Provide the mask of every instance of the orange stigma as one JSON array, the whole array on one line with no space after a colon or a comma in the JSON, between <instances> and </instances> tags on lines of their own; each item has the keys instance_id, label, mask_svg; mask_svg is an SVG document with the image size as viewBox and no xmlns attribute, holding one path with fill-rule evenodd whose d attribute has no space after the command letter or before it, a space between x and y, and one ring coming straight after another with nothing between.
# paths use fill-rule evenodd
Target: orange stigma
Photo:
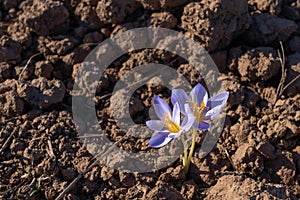
<instances>
[{"instance_id":1,"label":"orange stigma","mask_svg":"<svg viewBox=\"0 0 300 200\"><path fill-rule=\"evenodd\" d=\"M178 133L181 129L181 127L177 124L170 120L169 114L167 111L165 118L164 123L165 121L164 126L164 127L168 129L170 133Z\"/></svg>"},{"instance_id":2,"label":"orange stigma","mask_svg":"<svg viewBox=\"0 0 300 200\"><path fill-rule=\"evenodd\" d=\"M196 118L196 120L195 118L196 122L199 122L203 120L203 114L202 116L203 110L207 110L209 109L202 100L202 102L201 102L199 106L198 107L198 102L194 100L194 96L192 96L192 99L187 100L187 102L192 103L192 107L193 113Z\"/></svg>"}]
</instances>

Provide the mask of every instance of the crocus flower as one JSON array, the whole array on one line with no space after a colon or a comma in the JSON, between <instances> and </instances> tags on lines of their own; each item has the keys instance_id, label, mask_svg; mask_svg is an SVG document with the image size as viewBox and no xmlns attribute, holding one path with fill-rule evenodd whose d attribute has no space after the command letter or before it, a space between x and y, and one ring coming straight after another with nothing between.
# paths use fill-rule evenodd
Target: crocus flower
<instances>
[{"instance_id":1,"label":"crocus flower","mask_svg":"<svg viewBox=\"0 0 300 200\"><path fill-rule=\"evenodd\" d=\"M179 104L175 103L173 107L173 112L165 101L159 97L155 95L154 98L154 109L157 116L158 116L159 120L150 120L145 123L151 129L158 132L150 138L149 145L154 148L158 148L163 146L170 142L171 140L180 136L184 132L189 130L192 126L195 119L194 115L189 108L188 104L182 106L185 110L186 114L181 124L180 113L181 113Z\"/></svg>"},{"instance_id":2,"label":"crocus flower","mask_svg":"<svg viewBox=\"0 0 300 200\"><path fill-rule=\"evenodd\" d=\"M196 119L195 120L193 126L198 129L202 130L206 130L210 128L210 124L206 121L211 120L217 116L221 111L223 106L226 102L228 98L229 94L228 92L223 92L216 95L209 99L208 100L208 95L206 90L199 82L192 90L188 96L183 89L173 89L172 92L171 100L173 104L179 104L180 109L185 116L187 114L185 109L183 109L185 104L188 103Z\"/></svg>"}]
</instances>

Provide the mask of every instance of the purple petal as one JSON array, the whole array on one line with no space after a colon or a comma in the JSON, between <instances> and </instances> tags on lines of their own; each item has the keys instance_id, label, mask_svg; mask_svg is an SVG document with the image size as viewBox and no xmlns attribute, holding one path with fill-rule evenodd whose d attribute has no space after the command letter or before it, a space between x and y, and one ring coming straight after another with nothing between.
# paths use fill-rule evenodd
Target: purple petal
<instances>
[{"instance_id":1,"label":"purple petal","mask_svg":"<svg viewBox=\"0 0 300 200\"><path fill-rule=\"evenodd\" d=\"M168 137L173 139L179 137L182 133L184 131L180 131L177 133L170 133L168 136Z\"/></svg>"},{"instance_id":2,"label":"purple petal","mask_svg":"<svg viewBox=\"0 0 300 200\"><path fill-rule=\"evenodd\" d=\"M164 123L160 120L148 120L150 121L146 121L146 123L147 127L151 129L152 130L157 131L161 131L163 128Z\"/></svg>"},{"instance_id":3,"label":"purple petal","mask_svg":"<svg viewBox=\"0 0 300 200\"><path fill-rule=\"evenodd\" d=\"M184 111L185 111L184 109L184 105L186 102L188 98L188 97L185 91L181 89L172 89L171 101L174 106L177 102L179 105L180 109L183 114L185 114Z\"/></svg>"},{"instance_id":4,"label":"purple petal","mask_svg":"<svg viewBox=\"0 0 300 200\"><path fill-rule=\"evenodd\" d=\"M204 120L210 120L214 119L217 115L219 115L222 110L222 106L219 106L215 107L212 109L206 112L205 115Z\"/></svg>"},{"instance_id":5,"label":"purple petal","mask_svg":"<svg viewBox=\"0 0 300 200\"><path fill-rule=\"evenodd\" d=\"M179 125L180 123L180 110L179 105L180 104L176 103L173 108L172 118L172 122L173 121L177 124Z\"/></svg>"},{"instance_id":6,"label":"purple petal","mask_svg":"<svg viewBox=\"0 0 300 200\"><path fill-rule=\"evenodd\" d=\"M184 117L182 125L182 129L185 131L188 131L192 126L195 120L195 117L191 111L188 104L185 104L185 108L187 112L187 115Z\"/></svg>"},{"instance_id":7,"label":"purple petal","mask_svg":"<svg viewBox=\"0 0 300 200\"><path fill-rule=\"evenodd\" d=\"M210 124L206 122L202 121L198 122L195 122L193 126L198 129L201 130L206 130L210 128Z\"/></svg>"},{"instance_id":8,"label":"purple petal","mask_svg":"<svg viewBox=\"0 0 300 200\"><path fill-rule=\"evenodd\" d=\"M168 138L169 132L159 132L155 134L150 138L149 145L154 148L159 148L165 145L171 141L173 139L169 137Z\"/></svg>"},{"instance_id":9,"label":"purple petal","mask_svg":"<svg viewBox=\"0 0 300 200\"><path fill-rule=\"evenodd\" d=\"M223 105L225 104L228 98L229 94L228 92L223 92L221 93L216 95L208 100L207 105L209 108L209 109L205 114L205 120L210 120L216 117L222 110Z\"/></svg>"},{"instance_id":10,"label":"purple petal","mask_svg":"<svg viewBox=\"0 0 300 200\"><path fill-rule=\"evenodd\" d=\"M194 98L193 100L198 103L198 107L200 105L202 101L206 104L204 105L206 105L208 97L208 94L205 88L199 83L192 89L192 90L190 94L190 98Z\"/></svg>"},{"instance_id":11,"label":"purple petal","mask_svg":"<svg viewBox=\"0 0 300 200\"><path fill-rule=\"evenodd\" d=\"M211 109L217 106L223 106L226 102L229 96L229 92L223 92L221 93L220 93L210 98L207 103L207 106Z\"/></svg>"},{"instance_id":12,"label":"purple petal","mask_svg":"<svg viewBox=\"0 0 300 200\"><path fill-rule=\"evenodd\" d=\"M184 113L185 111L186 115L193 115L193 111L191 110L191 106L193 106L189 103L186 103L184 106L184 111L185 109Z\"/></svg>"},{"instance_id":13,"label":"purple petal","mask_svg":"<svg viewBox=\"0 0 300 200\"><path fill-rule=\"evenodd\" d=\"M188 116L185 116L182 122L181 127L185 127L186 123L187 125L188 120Z\"/></svg>"},{"instance_id":14,"label":"purple petal","mask_svg":"<svg viewBox=\"0 0 300 200\"><path fill-rule=\"evenodd\" d=\"M157 116L161 119L165 119L166 115L167 112L171 114L171 110L168 104L161 98L155 95L154 96L154 109Z\"/></svg>"}]
</instances>

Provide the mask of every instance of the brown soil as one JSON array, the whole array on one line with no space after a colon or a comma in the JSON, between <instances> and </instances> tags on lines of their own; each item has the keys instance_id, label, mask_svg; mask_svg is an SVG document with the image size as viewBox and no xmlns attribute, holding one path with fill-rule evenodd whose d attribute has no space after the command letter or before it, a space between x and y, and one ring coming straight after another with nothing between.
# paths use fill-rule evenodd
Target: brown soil
<instances>
[{"instance_id":1,"label":"brown soil","mask_svg":"<svg viewBox=\"0 0 300 200\"><path fill-rule=\"evenodd\" d=\"M89 171L64 195L64 199L257 199L300 199L300 193L300 45L300 4L298 0L267 1L255 0L199 0L194 2L177 0L130 0L126 1L110 0L71 0L61 1L49 0L45 1L33 0L0 0L0 180L0 199L54 199L82 172L93 162L93 157L80 141L72 115L71 105L74 76L85 58L99 42L121 31L148 26L163 27L179 31L199 41L211 54L221 72L225 89L231 93L226 108L227 115L224 128L216 146L205 158L199 159L197 152L193 157L189 174L185 175L179 159L171 165L156 172L148 173L127 173L108 168L98 163ZM110 111L110 94L115 84L124 73L137 66L149 63L159 63L171 66L189 79L192 85L202 81L201 73L196 71L183 59L164 51L145 49L122 56L109 67L101 78L96 97L99 100L96 105L99 122L111 140L116 142L123 136L113 120ZM149 118L148 113L154 93L169 98L170 91L156 83L162 82L159 78L140 88L132 95L130 113L136 123L144 123ZM147 139L128 138L121 144L123 148L134 151L151 151ZM279 41L284 42L286 78L283 83L284 91L276 98L283 73L278 52L280 48ZM30 195L35 189L39 179L41 186L35 194ZM201 147L201 137L197 141L196 148Z\"/></svg>"}]
</instances>

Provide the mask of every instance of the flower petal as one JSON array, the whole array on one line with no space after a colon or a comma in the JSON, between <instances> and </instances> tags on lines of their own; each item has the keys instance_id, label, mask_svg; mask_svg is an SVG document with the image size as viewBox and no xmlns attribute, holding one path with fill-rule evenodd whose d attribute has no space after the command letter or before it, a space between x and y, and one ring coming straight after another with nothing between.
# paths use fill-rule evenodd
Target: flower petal
<instances>
[{"instance_id":1,"label":"flower petal","mask_svg":"<svg viewBox=\"0 0 300 200\"><path fill-rule=\"evenodd\" d=\"M219 115L222 110L222 106L216 106L218 107L214 107L213 109L207 111L205 114L204 120L210 120L214 119L217 115Z\"/></svg>"},{"instance_id":2,"label":"flower petal","mask_svg":"<svg viewBox=\"0 0 300 200\"><path fill-rule=\"evenodd\" d=\"M190 98L194 99L192 100L198 103L197 105L200 106L201 102L203 101L205 104L206 105L208 97L208 94L206 90L202 85L203 84L198 83L192 90L190 94Z\"/></svg>"},{"instance_id":3,"label":"flower petal","mask_svg":"<svg viewBox=\"0 0 300 200\"><path fill-rule=\"evenodd\" d=\"M161 98L155 95L154 96L154 109L157 116L161 119L165 119L167 111L170 115L171 114L171 110L168 104Z\"/></svg>"},{"instance_id":4,"label":"flower petal","mask_svg":"<svg viewBox=\"0 0 300 200\"><path fill-rule=\"evenodd\" d=\"M173 122L175 122L175 124L179 125L180 123L180 110L179 105L180 104L176 103L173 108L172 119Z\"/></svg>"},{"instance_id":5,"label":"flower petal","mask_svg":"<svg viewBox=\"0 0 300 200\"><path fill-rule=\"evenodd\" d=\"M194 121L196 122L193 124L194 127L200 130L206 130L210 128L210 124L206 122L202 121L198 122Z\"/></svg>"},{"instance_id":6,"label":"flower petal","mask_svg":"<svg viewBox=\"0 0 300 200\"><path fill-rule=\"evenodd\" d=\"M146 123L147 127L151 129L152 130L157 131L161 131L163 128L164 122L160 120L148 120L150 121L146 121Z\"/></svg>"},{"instance_id":7,"label":"flower petal","mask_svg":"<svg viewBox=\"0 0 300 200\"><path fill-rule=\"evenodd\" d=\"M171 101L174 106L177 103L179 103L180 111L184 114L185 114L184 105L186 102L188 98L187 94L186 93L183 89L172 89Z\"/></svg>"},{"instance_id":8,"label":"flower petal","mask_svg":"<svg viewBox=\"0 0 300 200\"><path fill-rule=\"evenodd\" d=\"M229 94L228 92L223 92L216 95L208 100L207 105L209 108L209 109L205 114L205 120L210 120L216 117L222 110L223 105L225 104L228 98Z\"/></svg>"},{"instance_id":9,"label":"flower petal","mask_svg":"<svg viewBox=\"0 0 300 200\"><path fill-rule=\"evenodd\" d=\"M187 113L187 114L184 118L182 124L182 128L184 131L188 131L192 126L195 120L195 117L192 111L190 110L189 105L190 104L185 104L185 109Z\"/></svg>"},{"instance_id":10,"label":"flower petal","mask_svg":"<svg viewBox=\"0 0 300 200\"><path fill-rule=\"evenodd\" d=\"M179 137L182 133L183 131L182 130L177 133L170 133L168 136L168 137L173 139Z\"/></svg>"},{"instance_id":11,"label":"flower petal","mask_svg":"<svg viewBox=\"0 0 300 200\"><path fill-rule=\"evenodd\" d=\"M169 133L170 132L160 132L156 133L150 138L149 145L154 148L159 148L169 143L172 139L173 138L168 137Z\"/></svg>"},{"instance_id":12,"label":"flower petal","mask_svg":"<svg viewBox=\"0 0 300 200\"><path fill-rule=\"evenodd\" d=\"M208 106L211 108L216 107L214 106L219 106L219 105L223 106L226 102L229 96L229 92L222 92L212 97L208 100L207 105Z\"/></svg>"}]
</instances>

